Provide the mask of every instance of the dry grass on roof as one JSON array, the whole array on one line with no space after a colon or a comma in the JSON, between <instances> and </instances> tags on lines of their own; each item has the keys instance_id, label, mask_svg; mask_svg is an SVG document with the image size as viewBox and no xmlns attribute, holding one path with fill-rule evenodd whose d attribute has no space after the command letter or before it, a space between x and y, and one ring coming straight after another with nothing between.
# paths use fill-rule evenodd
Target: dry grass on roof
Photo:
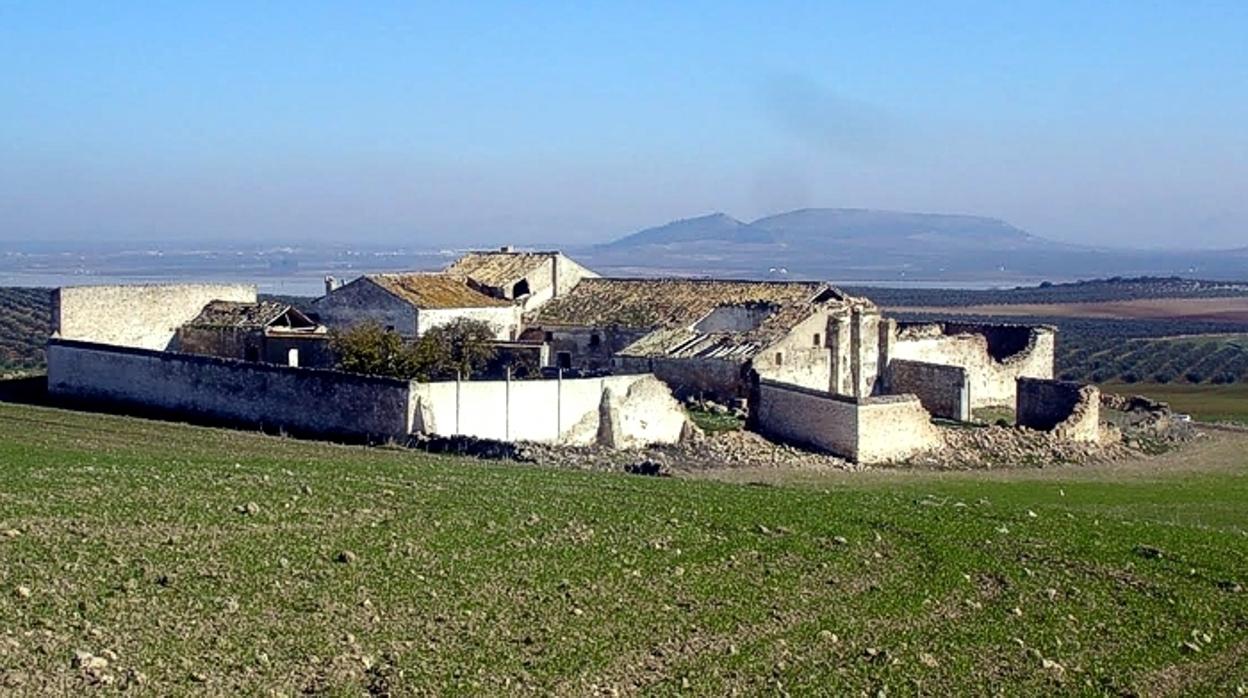
<instances>
[{"instance_id":1,"label":"dry grass on roof","mask_svg":"<svg viewBox=\"0 0 1248 698\"><path fill-rule=\"evenodd\" d=\"M472 252L464 255L446 269L445 273L457 276L467 277L482 285L494 287L500 287L512 284L525 277L543 264L549 264L554 253L524 252Z\"/></svg>"},{"instance_id":2,"label":"dry grass on roof","mask_svg":"<svg viewBox=\"0 0 1248 698\"><path fill-rule=\"evenodd\" d=\"M511 305L508 301L491 297L468 286L463 279L457 278L444 274L378 274L367 277L389 292L419 308L430 309L500 307Z\"/></svg>"},{"instance_id":3,"label":"dry grass on roof","mask_svg":"<svg viewBox=\"0 0 1248 698\"><path fill-rule=\"evenodd\" d=\"M718 306L757 302L763 302L783 306L807 304L831 288L822 282L791 282L735 281L691 279L623 279L591 278L580 281L571 292L544 305L534 320L538 323L608 327L663 328L683 327L692 324Z\"/></svg>"}]
</instances>

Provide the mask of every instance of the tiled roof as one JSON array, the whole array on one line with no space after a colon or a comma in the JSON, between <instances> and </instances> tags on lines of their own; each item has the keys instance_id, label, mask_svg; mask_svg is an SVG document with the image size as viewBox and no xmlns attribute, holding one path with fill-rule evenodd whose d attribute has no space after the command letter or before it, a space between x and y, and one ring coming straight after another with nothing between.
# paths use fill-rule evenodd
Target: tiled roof
<instances>
[{"instance_id":1,"label":"tiled roof","mask_svg":"<svg viewBox=\"0 0 1248 698\"><path fill-rule=\"evenodd\" d=\"M592 278L582 280L568 293L547 303L534 316L533 323L544 324L667 329L687 328L718 306L765 301L779 306L842 299L842 295L830 286L820 282L731 281L707 279L626 279Z\"/></svg>"},{"instance_id":2,"label":"tiled roof","mask_svg":"<svg viewBox=\"0 0 1248 698\"><path fill-rule=\"evenodd\" d=\"M509 302L486 295L468 286L464 280L445 274L423 273L411 273L407 274L371 274L367 278L395 296L419 308L426 309L475 308L510 306Z\"/></svg>"},{"instance_id":3,"label":"tiled roof","mask_svg":"<svg viewBox=\"0 0 1248 698\"><path fill-rule=\"evenodd\" d=\"M551 252L470 252L459 258L445 270L446 274L470 278L475 282L484 286L498 288L508 286L520 280L542 265L550 263L557 253Z\"/></svg>"},{"instance_id":4,"label":"tiled roof","mask_svg":"<svg viewBox=\"0 0 1248 698\"><path fill-rule=\"evenodd\" d=\"M678 358L713 358L742 359L751 357L783 338L797 325L810 317L823 305L811 302L776 304L766 318L755 328L741 331L702 332L688 327L659 329L643 337L619 352L623 356L651 357L663 356Z\"/></svg>"},{"instance_id":5,"label":"tiled roof","mask_svg":"<svg viewBox=\"0 0 1248 698\"><path fill-rule=\"evenodd\" d=\"M255 303L247 303L227 301L212 301L201 310L200 314L186 324L190 326L209 327L260 328L267 327L287 312L292 310L291 305L267 300L262 300Z\"/></svg>"}]
</instances>

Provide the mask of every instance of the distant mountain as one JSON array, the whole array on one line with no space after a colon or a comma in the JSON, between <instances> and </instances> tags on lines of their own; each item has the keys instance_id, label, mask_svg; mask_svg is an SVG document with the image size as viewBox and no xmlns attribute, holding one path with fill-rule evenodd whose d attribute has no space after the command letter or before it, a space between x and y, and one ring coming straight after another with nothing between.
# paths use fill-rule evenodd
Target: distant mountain
<instances>
[{"instance_id":1,"label":"distant mountain","mask_svg":"<svg viewBox=\"0 0 1248 698\"><path fill-rule=\"evenodd\" d=\"M841 208L809 208L777 214L747 223L721 213L680 220L636 232L582 253L589 263L607 273L636 275L659 274L694 274L751 278L807 278L884 281L944 281L1011 282L1042 279L1065 280L1112 275L1202 275L1219 278L1248 278L1244 251L1156 251L1110 250L1066 244L1035 236L1002 220L989 217Z\"/></svg>"},{"instance_id":2,"label":"distant mountain","mask_svg":"<svg viewBox=\"0 0 1248 698\"><path fill-rule=\"evenodd\" d=\"M699 241L715 241L739 243L763 243L774 242L774 238L768 231L749 225L723 213L714 213L708 215L674 221L661 226L646 229L630 235L608 244L608 247L622 248L649 245L658 245Z\"/></svg>"}]
</instances>

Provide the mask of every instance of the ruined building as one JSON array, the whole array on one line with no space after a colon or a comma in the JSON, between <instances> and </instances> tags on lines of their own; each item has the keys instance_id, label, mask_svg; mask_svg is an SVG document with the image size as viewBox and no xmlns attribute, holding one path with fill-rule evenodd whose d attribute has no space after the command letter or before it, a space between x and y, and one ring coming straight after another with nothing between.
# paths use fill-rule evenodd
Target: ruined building
<instances>
[{"instance_id":1,"label":"ruined building","mask_svg":"<svg viewBox=\"0 0 1248 698\"><path fill-rule=\"evenodd\" d=\"M688 279L603 278L559 253L501 251L468 253L439 273L366 274L343 286L330 285L305 313L286 304L257 299L254 287L208 285L68 288L57 294L56 334L49 346L50 386L54 393L143 404L307 430L395 438L412 433L621 445L651 438L672 441L685 432L685 421L671 394L739 401L748 407L751 428L867 463L899 460L941 446L943 437L931 418L969 422L978 407L1016 406L1021 422L1087 441L1096 437L1098 420L1087 390L1052 381L1055 334L1053 328L952 322L898 324L867 299L851 296L825 283ZM532 380L460 381L424 384L314 370L335 365L328 341L330 331L372 321L411 339L463 317L488 323L503 351L535 357L551 380Z\"/></svg>"}]
</instances>

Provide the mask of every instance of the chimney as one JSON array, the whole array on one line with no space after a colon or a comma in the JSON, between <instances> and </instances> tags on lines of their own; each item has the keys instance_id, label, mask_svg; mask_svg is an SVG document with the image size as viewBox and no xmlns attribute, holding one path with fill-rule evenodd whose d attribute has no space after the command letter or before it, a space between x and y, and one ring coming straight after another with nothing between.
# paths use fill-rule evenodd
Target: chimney
<instances>
[{"instance_id":1,"label":"chimney","mask_svg":"<svg viewBox=\"0 0 1248 698\"><path fill-rule=\"evenodd\" d=\"M327 275L324 280L324 284L325 294L327 295L339 287L337 281L332 275Z\"/></svg>"},{"instance_id":2,"label":"chimney","mask_svg":"<svg viewBox=\"0 0 1248 698\"><path fill-rule=\"evenodd\" d=\"M499 251L503 253L511 253L515 250L512 245L504 245L500 247Z\"/></svg>"}]
</instances>

